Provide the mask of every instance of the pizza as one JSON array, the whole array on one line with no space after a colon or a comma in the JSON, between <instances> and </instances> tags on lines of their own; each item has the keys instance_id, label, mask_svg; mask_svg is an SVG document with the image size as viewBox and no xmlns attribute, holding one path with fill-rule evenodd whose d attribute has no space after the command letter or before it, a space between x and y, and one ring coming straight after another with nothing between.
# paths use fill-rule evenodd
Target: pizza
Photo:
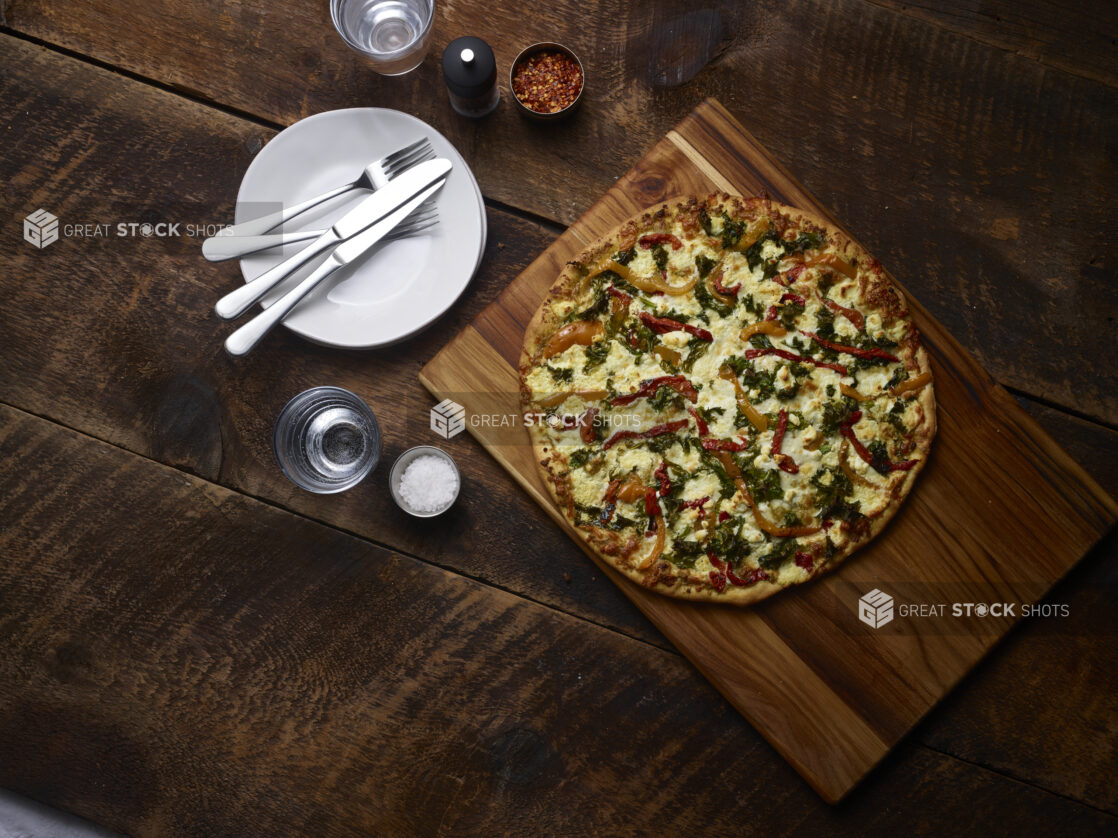
<instances>
[{"instance_id":1,"label":"pizza","mask_svg":"<svg viewBox=\"0 0 1118 838\"><path fill-rule=\"evenodd\" d=\"M625 222L566 265L527 327L519 370L522 408L541 473L558 507L596 554L627 577L670 596L747 605L828 571L876 536L900 507L927 459L937 423L930 366L902 294L872 257L838 230L813 214L766 199L715 195L671 201Z\"/></svg>"}]
</instances>

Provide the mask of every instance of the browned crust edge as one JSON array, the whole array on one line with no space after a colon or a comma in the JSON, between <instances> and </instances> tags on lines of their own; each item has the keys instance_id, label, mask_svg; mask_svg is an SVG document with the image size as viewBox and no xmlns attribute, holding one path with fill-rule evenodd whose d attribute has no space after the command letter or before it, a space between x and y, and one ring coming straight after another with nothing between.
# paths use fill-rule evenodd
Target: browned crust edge
<instances>
[{"instance_id":1,"label":"browned crust edge","mask_svg":"<svg viewBox=\"0 0 1118 838\"><path fill-rule=\"evenodd\" d=\"M788 226L805 224L824 234L835 251L871 272L862 296L896 317L908 319L910 332L900 354L912 378L932 369L911 317L904 294L867 251L819 215L761 197L743 197L714 192L702 200L696 197L676 198L633 216L590 244L576 258L568 262L526 326L519 367L521 409L530 410L531 396L526 380L560 319L555 312L555 302L577 298L586 274L585 266L634 242L638 235L662 228L679 213L696 211L700 205L726 211L734 220L753 219L763 212L782 217ZM884 508L867 519L870 523L827 560L816 565L807 578L784 585L764 580L748 587L726 587L721 593L708 583L700 587L675 579L665 584L663 560L643 572L617 558L626 551L617 534L594 527L575 525L566 456L552 448L545 432L537 425L528 426L534 457L550 495L578 535L604 563L636 583L674 598L744 606L759 602L787 588L829 573L882 532L899 510L928 461L936 427L934 379L913 395L923 409L923 421L915 432L913 454L920 455L918 464L892 481L890 499Z\"/></svg>"}]
</instances>

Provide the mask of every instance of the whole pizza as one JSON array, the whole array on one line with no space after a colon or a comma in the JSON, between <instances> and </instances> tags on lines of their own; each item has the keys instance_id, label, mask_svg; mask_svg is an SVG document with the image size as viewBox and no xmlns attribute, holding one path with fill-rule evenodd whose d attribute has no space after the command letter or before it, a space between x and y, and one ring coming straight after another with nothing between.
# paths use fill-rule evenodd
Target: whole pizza
<instances>
[{"instance_id":1,"label":"whole pizza","mask_svg":"<svg viewBox=\"0 0 1118 838\"><path fill-rule=\"evenodd\" d=\"M931 371L903 296L872 257L836 229L812 214L762 198L746 199L719 194L670 202L630 220L567 264L527 328L520 369L521 397L538 464L557 505L595 552L624 575L671 596L746 604L830 570L879 533L909 493L928 455L936 424Z\"/></svg>"}]
</instances>

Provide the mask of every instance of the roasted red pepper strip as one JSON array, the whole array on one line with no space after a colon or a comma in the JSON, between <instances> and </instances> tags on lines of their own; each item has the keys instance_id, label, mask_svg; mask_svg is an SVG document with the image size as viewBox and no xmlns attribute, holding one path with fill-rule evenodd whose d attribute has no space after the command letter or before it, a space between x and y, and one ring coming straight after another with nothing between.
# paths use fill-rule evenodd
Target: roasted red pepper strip
<instances>
[{"instance_id":1,"label":"roasted red pepper strip","mask_svg":"<svg viewBox=\"0 0 1118 838\"><path fill-rule=\"evenodd\" d=\"M609 483L603 501L603 507L599 519L602 525L608 524L611 519L616 508L617 493L621 483L620 479L615 479Z\"/></svg>"},{"instance_id":2,"label":"roasted red pepper strip","mask_svg":"<svg viewBox=\"0 0 1118 838\"><path fill-rule=\"evenodd\" d=\"M706 503L710 501L710 496L705 496L700 499L682 501L679 505L679 509L686 509L693 508L698 510L698 516L701 518L705 516L705 511L703 507Z\"/></svg>"},{"instance_id":3,"label":"roasted red pepper strip","mask_svg":"<svg viewBox=\"0 0 1118 838\"><path fill-rule=\"evenodd\" d=\"M718 593L722 593L725 589L727 580L725 573L713 570L709 572L711 584Z\"/></svg>"},{"instance_id":4,"label":"roasted red pepper strip","mask_svg":"<svg viewBox=\"0 0 1118 838\"><path fill-rule=\"evenodd\" d=\"M788 415L786 409L781 409L779 413L778 422L773 438L771 448L771 453L779 468L790 474L798 474L799 470L797 465L791 456L783 454L781 450L788 423Z\"/></svg>"},{"instance_id":5,"label":"roasted red pepper strip","mask_svg":"<svg viewBox=\"0 0 1118 838\"><path fill-rule=\"evenodd\" d=\"M739 586L748 587L761 581L765 581L768 577L766 571L760 568L756 568L749 572L744 578L740 578L734 574L733 570L728 565L727 570L727 577L732 584Z\"/></svg>"},{"instance_id":6,"label":"roasted red pepper strip","mask_svg":"<svg viewBox=\"0 0 1118 838\"><path fill-rule=\"evenodd\" d=\"M647 515L651 518L660 516L662 513L657 498L656 489L648 488L645 494L645 510Z\"/></svg>"},{"instance_id":7,"label":"roasted red pepper strip","mask_svg":"<svg viewBox=\"0 0 1118 838\"><path fill-rule=\"evenodd\" d=\"M872 467L876 468L872 454L856 437L853 427L862 417L862 411L854 411L849 417L840 424L840 434L847 439L863 461ZM886 461L883 465L887 471L907 471L914 467L919 461L915 459L896 463Z\"/></svg>"},{"instance_id":8,"label":"roasted red pepper strip","mask_svg":"<svg viewBox=\"0 0 1118 838\"><path fill-rule=\"evenodd\" d=\"M801 333L825 347L838 352L843 352L862 359L882 359L894 362L899 362L899 358L878 348L864 349L843 345L821 338L814 333L800 329Z\"/></svg>"},{"instance_id":9,"label":"roasted red pepper strip","mask_svg":"<svg viewBox=\"0 0 1118 838\"><path fill-rule=\"evenodd\" d=\"M640 237L639 242L640 246L644 249L648 249L657 244L671 244L673 250L679 250L682 246L682 241L674 235L667 233L657 233L655 234L648 234Z\"/></svg>"},{"instance_id":10,"label":"roasted red pepper strip","mask_svg":"<svg viewBox=\"0 0 1118 838\"><path fill-rule=\"evenodd\" d=\"M593 421L599 412L597 407L592 407L583 413L579 420L580 427L579 431L582 442L586 444L590 444L594 442L596 438L596 428Z\"/></svg>"},{"instance_id":11,"label":"roasted red pepper strip","mask_svg":"<svg viewBox=\"0 0 1118 838\"><path fill-rule=\"evenodd\" d=\"M710 433L708 425L699 412L693 407L688 406L688 411L695 420L697 429L700 436L706 436Z\"/></svg>"},{"instance_id":12,"label":"roasted red pepper strip","mask_svg":"<svg viewBox=\"0 0 1118 838\"><path fill-rule=\"evenodd\" d=\"M806 269L805 265L799 264L784 273L774 276L773 280L779 284L787 287L797 281L800 276Z\"/></svg>"},{"instance_id":13,"label":"roasted red pepper strip","mask_svg":"<svg viewBox=\"0 0 1118 838\"><path fill-rule=\"evenodd\" d=\"M702 439L700 443L704 450L711 451L729 451L736 452L745 450L748 446L748 442L744 441L740 443L732 440L706 439Z\"/></svg>"},{"instance_id":14,"label":"roasted red pepper strip","mask_svg":"<svg viewBox=\"0 0 1118 838\"><path fill-rule=\"evenodd\" d=\"M715 291L725 296L736 297L740 290L741 286L741 282L731 287L723 286L721 280L723 274L720 268L711 277L712 285Z\"/></svg>"},{"instance_id":15,"label":"roasted red pepper strip","mask_svg":"<svg viewBox=\"0 0 1118 838\"><path fill-rule=\"evenodd\" d=\"M810 553L800 551L795 552L795 564L800 567L811 572L814 566L814 560Z\"/></svg>"},{"instance_id":16,"label":"roasted red pepper strip","mask_svg":"<svg viewBox=\"0 0 1118 838\"><path fill-rule=\"evenodd\" d=\"M719 523L725 522L725 521L729 520L731 516L726 511L721 511L718 517Z\"/></svg>"},{"instance_id":17,"label":"roasted red pepper strip","mask_svg":"<svg viewBox=\"0 0 1118 838\"><path fill-rule=\"evenodd\" d=\"M660 387L669 387L685 397L689 401L693 403L697 400L697 390L682 374L674 376L663 376L642 381L638 390L633 393L615 397L610 404L614 406L622 406L630 404L638 399L654 396Z\"/></svg>"},{"instance_id":18,"label":"roasted red pepper strip","mask_svg":"<svg viewBox=\"0 0 1118 838\"><path fill-rule=\"evenodd\" d=\"M831 300L824 297L820 294L818 299L834 314L843 316L860 331L864 328L864 318L862 314L854 309L845 307Z\"/></svg>"},{"instance_id":19,"label":"roasted red pepper strip","mask_svg":"<svg viewBox=\"0 0 1118 838\"><path fill-rule=\"evenodd\" d=\"M660 484L658 494L662 497L668 494L671 488L671 483L667 473L667 461L661 463L654 473L654 477L658 480Z\"/></svg>"},{"instance_id":20,"label":"roasted red pepper strip","mask_svg":"<svg viewBox=\"0 0 1118 838\"><path fill-rule=\"evenodd\" d=\"M624 439L641 438L645 439L664 434L676 432L687 426L689 420L678 420L660 424L641 432L626 430L618 431L603 443L602 450L606 450Z\"/></svg>"},{"instance_id":21,"label":"roasted red pepper strip","mask_svg":"<svg viewBox=\"0 0 1118 838\"><path fill-rule=\"evenodd\" d=\"M654 332L658 334L681 330L706 341L713 341L713 335L707 330L667 318L656 317L646 312L640 312L640 320Z\"/></svg>"},{"instance_id":22,"label":"roasted red pepper strip","mask_svg":"<svg viewBox=\"0 0 1118 838\"><path fill-rule=\"evenodd\" d=\"M610 294L626 305L630 304L632 301L632 297L628 294L616 288L611 285L608 289L608 293Z\"/></svg>"},{"instance_id":23,"label":"roasted red pepper strip","mask_svg":"<svg viewBox=\"0 0 1118 838\"><path fill-rule=\"evenodd\" d=\"M723 585L727 578L733 585L745 587L752 585L767 578L767 573L759 568L754 569L743 578L736 575L733 570L732 564L728 561L724 562L712 552L708 552L707 556L711 563L718 571L718 575L724 576ZM714 581L715 572L711 572L712 582ZM721 593L721 589L715 584L716 589Z\"/></svg>"},{"instance_id":24,"label":"roasted red pepper strip","mask_svg":"<svg viewBox=\"0 0 1118 838\"><path fill-rule=\"evenodd\" d=\"M820 361L810 357L797 355L789 351L775 348L766 348L756 349L752 348L745 351L745 358L752 359L766 355L774 355L791 361L811 364L815 366L831 369L836 371L845 376L848 371L846 367L840 364Z\"/></svg>"},{"instance_id":25,"label":"roasted red pepper strip","mask_svg":"<svg viewBox=\"0 0 1118 838\"><path fill-rule=\"evenodd\" d=\"M792 302L801 306L806 306L806 302L805 298L797 294L788 292L782 295L780 299L780 303Z\"/></svg>"},{"instance_id":26,"label":"roasted red pepper strip","mask_svg":"<svg viewBox=\"0 0 1118 838\"><path fill-rule=\"evenodd\" d=\"M767 321L774 321L778 320L779 314L776 305L768 306L764 319Z\"/></svg>"}]
</instances>

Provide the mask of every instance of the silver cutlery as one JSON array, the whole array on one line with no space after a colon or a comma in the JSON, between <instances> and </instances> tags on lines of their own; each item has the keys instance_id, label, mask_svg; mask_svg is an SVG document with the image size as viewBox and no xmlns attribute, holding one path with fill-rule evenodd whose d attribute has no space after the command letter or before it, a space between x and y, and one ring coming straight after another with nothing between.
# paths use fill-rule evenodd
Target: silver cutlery
<instances>
[{"instance_id":1,"label":"silver cutlery","mask_svg":"<svg viewBox=\"0 0 1118 838\"><path fill-rule=\"evenodd\" d=\"M225 342L226 351L233 356L241 356L251 351L260 340L292 311L311 291L336 270L360 257L390 233L422 203L437 192L445 182L445 177L369 228L339 244L319 266L276 302L232 333Z\"/></svg>"},{"instance_id":2,"label":"silver cutlery","mask_svg":"<svg viewBox=\"0 0 1118 838\"><path fill-rule=\"evenodd\" d=\"M414 195L425 190L436 181L444 179L453 167L449 160L439 158L418 164L396 177L386 185L367 197L302 250L221 298L215 306L215 312L224 319L231 319L239 316L297 269L317 255L358 233L393 212L404 202L410 202Z\"/></svg>"},{"instance_id":3,"label":"silver cutlery","mask_svg":"<svg viewBox=\"0 0 1118 838\"><path fill-rule=\"evenodd\" d=\"M393 178L412 166L435 156L428 140L424 137L368 165L355 180L297 204L259 218L239 223L226 228L218 235L207 239L203 243L203 255L207 255L207 249L214 246L210 243L228 236L254 236L264 234L297 215L332 198L354 189L376 190L381 188Z\"/></svg>"},{"instance_id":4,"label":"silver cutlery","mask_svg":"<svg viewBox=\"0 0 1118 838\"><path fill-rule=\"evenodd\" d=\"M327 231L320 230L306 230L284 233L273 233L256 236L219 236L206 240L213 245L207 251L204 246L204 255L207 260L216 262L245 256L275 247L317 238ZM437 215L437 209L431 205L420 207L384 239L389 241L407 237L419 230L426 229L425 222Z\"/></svg>"}]
</instances>

